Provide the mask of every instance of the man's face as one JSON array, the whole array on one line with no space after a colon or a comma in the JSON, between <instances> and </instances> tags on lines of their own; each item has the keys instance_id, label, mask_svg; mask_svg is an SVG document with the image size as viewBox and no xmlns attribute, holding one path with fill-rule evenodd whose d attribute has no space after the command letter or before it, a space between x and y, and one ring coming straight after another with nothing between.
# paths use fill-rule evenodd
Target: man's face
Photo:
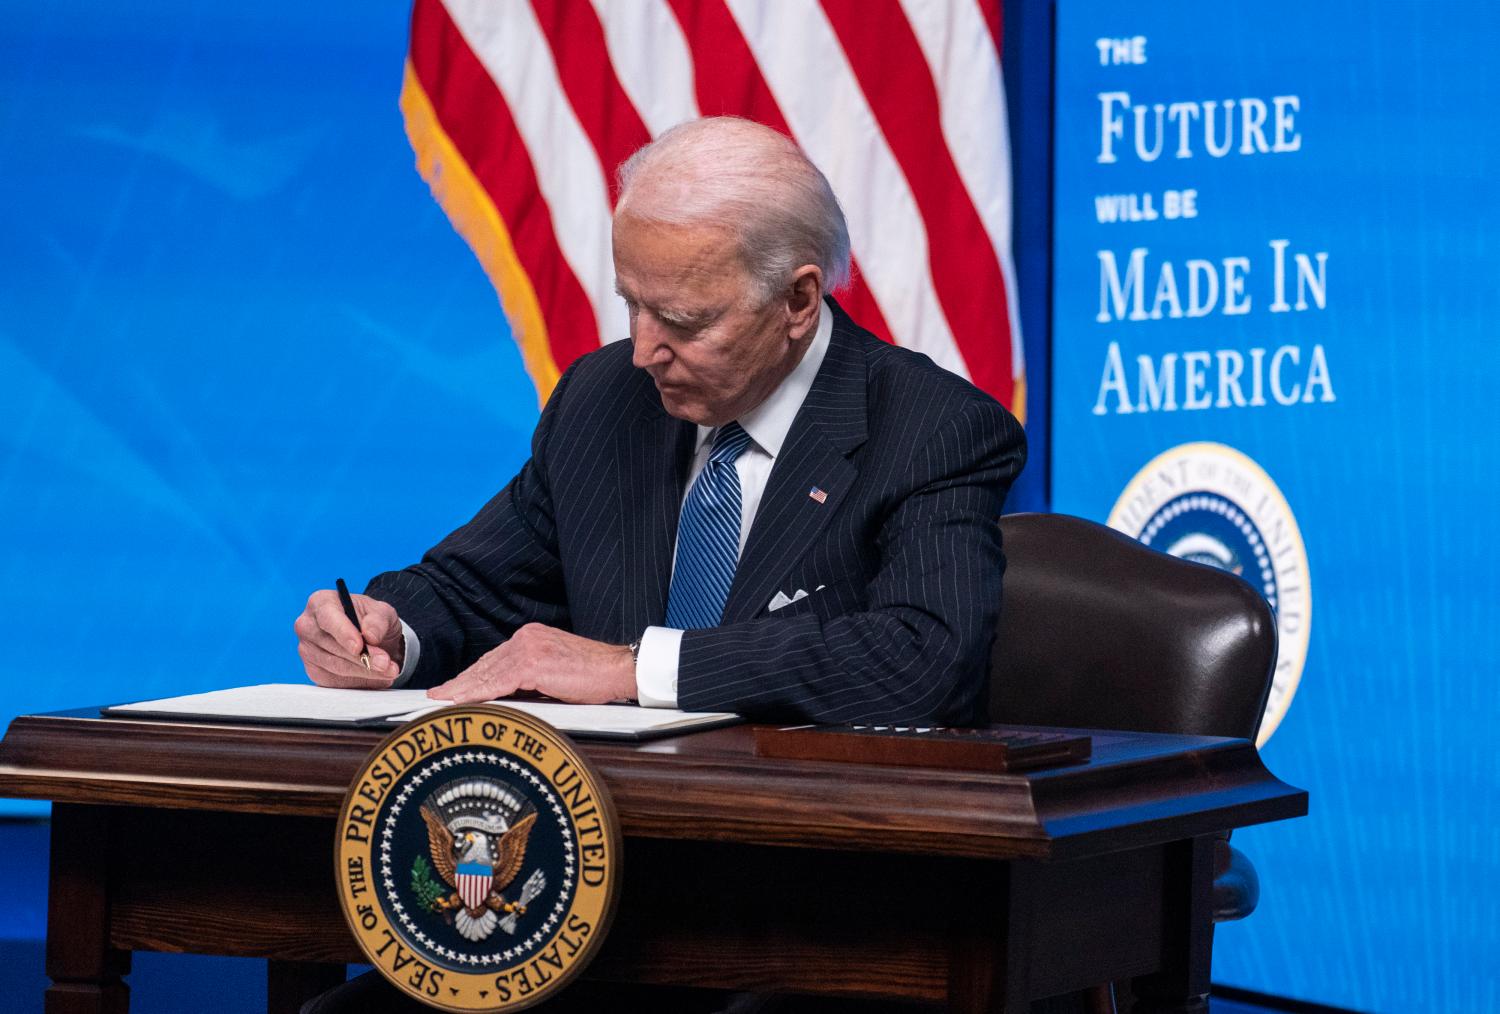
<instances>
[{"instance_id":1,"label":"man's face","mask_svg":"<svg viewBox=\"0 0 1500 1014\"><path fill-rule=\"evenodd\" d=\"M782 295L767 301L760 297L742 263L730 231L710 226L671 226L646 221L625 212L614 220L613 247L618 289L629 311L633 364L651 374L669 414L704 426L717 426L736 419L760 404L794 367L807 343L791 341L787 299Z\"/></svg>"}]
</instances>

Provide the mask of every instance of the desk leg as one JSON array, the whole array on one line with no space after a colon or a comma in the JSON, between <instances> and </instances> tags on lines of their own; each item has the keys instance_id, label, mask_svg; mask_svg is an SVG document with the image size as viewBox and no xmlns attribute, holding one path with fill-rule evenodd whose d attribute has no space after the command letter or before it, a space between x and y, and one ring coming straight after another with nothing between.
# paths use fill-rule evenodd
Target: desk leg
<instances>
[{"instance_id":1,"label":"desk leg","mask_svg":"<svg viewBox=\"0 0 1500 1014\"><path fill-rule=\"evenodd\" d=\"M267 1014L296 1014L306 1001L345 982L347 977L347 965L331 963L270 960L268 964L268 987Z\"/></svg>"},{"instance_id":2,"label":"desk leg","mask_svg":"<svg viewBox=\"0 0 1500 1014\"><path fill-rule=\"evenodd\" d=\"M1024 859L1004 864L994 864L970 886L977 903L966 908L953 930L947 1010L964 1014L1026 1014L1030 1009L1025 978L1029 927L1037 897L1035 864Z\"/></svg>"},{"instance_id":3,"label":"desk leg","mask_svg":"<svg viewBox=\"0 0 1500 1014\"><path fill-rule=\"evenodd\" d=\"M120 980L130 969L130 953L112 948L109 943L109 863L113 844L110 837L111 809L98 806L55 804L52 813L46 971L52 982L45 995L45 1014L128 1014L129 987Z\"/></svg>"},{"instance_id":4,"label":"desk leg","mask_svg":"<svg viewBox=\"0 0 1500 1014\"><path fill-rule=\"evenodd\" d=\"M1136 1014L1207 1014L1210 985L1212 940L1213 835L1169 844L1165 855L1163 929L1163 964L1160 972L1133 980Z\"/></svg>"}]
</instances>

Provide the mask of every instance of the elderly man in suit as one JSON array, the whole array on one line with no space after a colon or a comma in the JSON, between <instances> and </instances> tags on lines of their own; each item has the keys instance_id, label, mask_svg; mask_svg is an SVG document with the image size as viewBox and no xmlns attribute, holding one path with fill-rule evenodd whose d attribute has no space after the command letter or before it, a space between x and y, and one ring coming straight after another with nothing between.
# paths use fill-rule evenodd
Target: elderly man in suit
<instances>
[{"instance_id":1,"label":"elderly man in suit","mask_svg":"<svg viewBox=\"0 0 1500 1014\"><path fill-rule=\"evenodd\" d=\"M1025 456L1022 428L995 400L916 353L880 342L849 319L827 294L849 278L849 240L842 213L825 178L785 136L747 120L712 118L681 124L638 152L623 166L612 238L618 290L629 310L630 338L581 357L563 376L541 415L528 463L498 495L412 567L378 576L355 602L360 628L348 622L333 591L315 592L296 623L301 658L315 683L336 687L428 686L433 698L472 703L530 689L570 703L624 700L785 720L967 723L982 719L1004 560L996 517Z\"/></svg>"}]
</instances>

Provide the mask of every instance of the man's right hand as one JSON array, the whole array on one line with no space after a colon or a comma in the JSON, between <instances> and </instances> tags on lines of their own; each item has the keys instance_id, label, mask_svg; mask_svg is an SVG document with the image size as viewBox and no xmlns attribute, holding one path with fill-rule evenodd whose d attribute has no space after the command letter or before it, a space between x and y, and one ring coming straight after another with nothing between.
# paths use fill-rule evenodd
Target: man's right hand
<instances>
[{"instance_id":1,"label":"man's right hand","mask_svg":"<svg viewBox=\"0 0 1500 1014\"><path fill-rule=\"evenodd\" d=\"M293 626L299 641L298 651L310 679L317 685L338 688L387 689L400 673L405 646L402 628L395 609L388 604L361 594L351 595L360 622L358 630L347 618L336 591L324 589L313 593ZM368 650L371 670L366 670L359 656Z\"/></svg>"}]
</instances>

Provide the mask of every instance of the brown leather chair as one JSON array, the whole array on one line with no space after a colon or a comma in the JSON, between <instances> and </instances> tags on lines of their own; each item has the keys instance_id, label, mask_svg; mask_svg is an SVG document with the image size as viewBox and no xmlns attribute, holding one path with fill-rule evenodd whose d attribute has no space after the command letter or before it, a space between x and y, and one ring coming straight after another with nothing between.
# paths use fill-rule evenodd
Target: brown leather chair
<instances>
[{"instance_id":1,"label":"brown leather chair","mask_svg":"<svg viewBox=\"0 0 1500 1014\"><path fill-rule=\"evenodd\" d=\"M1277 654L1276 624L1267 601L1245 581L1224 571L1168 556L1099 524L1066 515L1016 514L1000 519L1007 563L1000 623L991 663L990 716L1001 723L1255 738L1270 688ZM1246 917L1258 902L1258 882L1252 863L1225 839L1216 845L1214 897L1215 922ZM1090 1009L1111 1010L1112 1000L1096 994Z\"/></svg>"}]
</instances>

